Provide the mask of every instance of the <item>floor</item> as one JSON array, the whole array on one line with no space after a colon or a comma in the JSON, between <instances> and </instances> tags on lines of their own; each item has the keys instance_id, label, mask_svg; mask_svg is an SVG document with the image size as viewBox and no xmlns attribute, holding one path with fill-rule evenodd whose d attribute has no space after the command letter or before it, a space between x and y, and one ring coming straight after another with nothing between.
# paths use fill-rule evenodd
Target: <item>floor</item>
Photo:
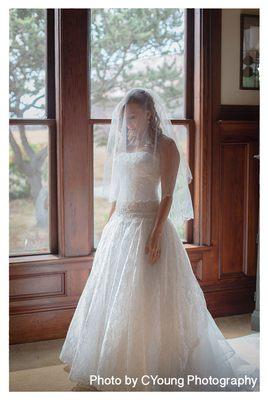
<instances>
[{"instance_id":1,"label":"floor","mask_svg":"<svg viewBox=\"0 0 268 400\"><path fill-rule=\"evenodd\" d=\"M68 373L58 358L59 353L64 339L53 340L13 345L10 346L10 391L79 391L90 390L78 385L68 379ZM257 366L259 365L259 334L251 330L250 321L250 314L244 314L235 316L225 317L215 319L215 321L225 337L240 355L250 363Z\"/></svg>"}]
</instances>

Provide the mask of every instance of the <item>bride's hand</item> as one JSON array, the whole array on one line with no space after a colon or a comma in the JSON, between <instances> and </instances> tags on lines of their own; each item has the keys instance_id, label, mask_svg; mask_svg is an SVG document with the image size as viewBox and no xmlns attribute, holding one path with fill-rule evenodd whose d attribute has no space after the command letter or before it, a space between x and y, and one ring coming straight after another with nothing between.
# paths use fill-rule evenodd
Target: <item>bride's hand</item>
<instances>
[{"instance_id":1,"label":"bride's hand","mask_svg":"<svg viewBox=\"0 0 268 400\"><path fill-rule=\"evenodd\" d=\"M153 264L159 259L161 252L160 241L161 243L161 233L157 232L152 232L149 237L146 244L145 249L145 253L148 254L149 258L149 261Z\"/></svg>"}]
</instances>

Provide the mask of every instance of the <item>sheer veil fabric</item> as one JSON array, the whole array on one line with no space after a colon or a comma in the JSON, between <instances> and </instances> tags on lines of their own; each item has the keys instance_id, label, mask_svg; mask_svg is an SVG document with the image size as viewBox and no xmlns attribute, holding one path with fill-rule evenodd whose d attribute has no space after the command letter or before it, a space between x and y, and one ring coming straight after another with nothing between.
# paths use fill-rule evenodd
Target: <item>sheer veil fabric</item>
<instances>
[{"instance_id":1,"label":"sheer veil fabric","mask_svg":"<svg viewBox=\"0 0 268 400\"><path fill-rule=\"evenodd\" d=\"M185 221L194 218L193 206L189 186L192 180L192 174L186 157L182 148L180 135L174 130L163 103L159 95L152 90L137 87L130 90L116 106L112 115L112 120L109 132L103 179L103 196L111 202L115 201L129 203L136 200L136 193L130 188L124 191L124 185L120 186L120 182L124 175L119 159L127 153L145 151L151 154L150 162L157 167L160 161L160 167L165 168L161 172L162 179L157 188L157 196L153 193L146 193L145 202L173 195L173 200L169 216L175 226L181 225ZM141 171L144 178L144 182L149 181L153 177L144 175L151 172L145 169Z\"/></svg>"},{"instance_id":2,"label":"sheer veil fabric","mask_svg":"<svg viewBox=\"0 0 268 400\"><path fill-rule=\"evenodd\" d=\"M248 364L237 356L218 328L207 308L203 292L193 272L189 258L175 227L177 223L194 217L189 187L192 177L187 161L180 147L180 138L176 136L166 115L162 102L152 91L136 87L126 94L114 111L108 139L103 185L103 194L111 202L116 202L114 211L104 228L95 253L90 273L70 324L60 355L60 360L70 366L69 380L105 391L252 391L249 385L223 387L219 384L186 384L182 387L167 381L172 378L182 378L186 380L189 375L196 375L200 378L234 378L252 373ZM165 220L161 238L161 253L155 264L151 264L145 251L146 243L153 229L160 201L167 196L173 196L171 215ZM126 382L126 376L138 380L134 386ZM153 381L150 377L166 379L166 384ZM120 379L119 383L114 384L112 378Z\"/></svg>"}]
</instances>

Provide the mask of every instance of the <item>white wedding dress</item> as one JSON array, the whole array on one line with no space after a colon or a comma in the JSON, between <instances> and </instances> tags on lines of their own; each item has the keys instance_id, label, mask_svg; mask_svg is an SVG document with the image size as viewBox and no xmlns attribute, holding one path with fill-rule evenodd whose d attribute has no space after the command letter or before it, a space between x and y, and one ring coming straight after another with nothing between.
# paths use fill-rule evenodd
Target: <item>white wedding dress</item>
<instances>
[{"instance_id":1,"label":"white wedding dress","mask_svg":"<svg viewBox=\"0 0 268 400\"><path fill-rule=\"evenodd\" d=\"M151 382L147 386L141 383L143 375L165 377L185 377L189 374L201 377L234 377L242 374L240 369L247 363L240 359L221 333L207 309L203 293L195 277L186 251L170 218L166 220L161 241L161 256L155 264L150 264L144 247L151 231L159 202L157 188L159 184L159 168L151 160L152 155L144 151L120 154L117 160L120 165L120 190L126 194L131 191L134 201L127 203L123 201L117 203L115 211L104 228L95 254L91 272L77 306L60 354L60 360L70 366L69 380L90 385L89 375L121 378L121 384L104 384L92 383L95 387L105 391L124 391L137 390L141 391L230 390L237 390L234 386L222 389L218 386L186 386L156 384ZM134 390L124 383L125 375L140 378ZM242 390L252 390L248 387Z\"/></svg>"}]
</instances>

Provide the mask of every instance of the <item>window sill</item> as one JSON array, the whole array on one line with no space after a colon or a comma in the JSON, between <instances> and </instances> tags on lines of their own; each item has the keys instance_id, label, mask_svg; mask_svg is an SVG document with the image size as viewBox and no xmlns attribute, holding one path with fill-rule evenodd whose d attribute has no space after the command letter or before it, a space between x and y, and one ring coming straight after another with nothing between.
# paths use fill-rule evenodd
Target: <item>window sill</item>
<instances>
[{"instance_id":1,"label":"window sill","mask_svg":"<svg viewBox=\"0 0 268 400\"><path fill-rule=\"evenodd\" d=\"M53 254L37 255L31 255L23 256L9 257L9 264L17 265L18 264L25 264L38 263L47 265L48 264L66 263L81 262L92 261L94 258L95 251L91 251L93 252L89 255L85 256L69 257L62 257L58 255ZM212 248L212 246L200 245L185 243L187 244L183 244L184 248L189 252L202 251L200 252L206 251L210 251Z\"/></svg>"},{"instance_id":2,"label":"window sill","mask_svg":"<svg viewBox=\"0 0 268 400\"><path fill-rule=\"evenodd\" d=\"M185 249L190 252L199 251L210 251L212 248L212 246L206 245L200 245L185 243L187 244L184 244Z\"/></svg>"},{"instance_id":3,"label":"window sill","mask_svg":"<svg viewBox=\"0 0 268 400\"><path fill-rule=\"evenodd\" d=\"M87 256L68 257L64 257L54 254L46 254L44 255L31 255L23 256L9 257L9 264L25 264L38 263L47 265L48 264L66 263L79 262L83 262L92 260L95 254L91 254Z\"/></svg>"}]
</instances>

